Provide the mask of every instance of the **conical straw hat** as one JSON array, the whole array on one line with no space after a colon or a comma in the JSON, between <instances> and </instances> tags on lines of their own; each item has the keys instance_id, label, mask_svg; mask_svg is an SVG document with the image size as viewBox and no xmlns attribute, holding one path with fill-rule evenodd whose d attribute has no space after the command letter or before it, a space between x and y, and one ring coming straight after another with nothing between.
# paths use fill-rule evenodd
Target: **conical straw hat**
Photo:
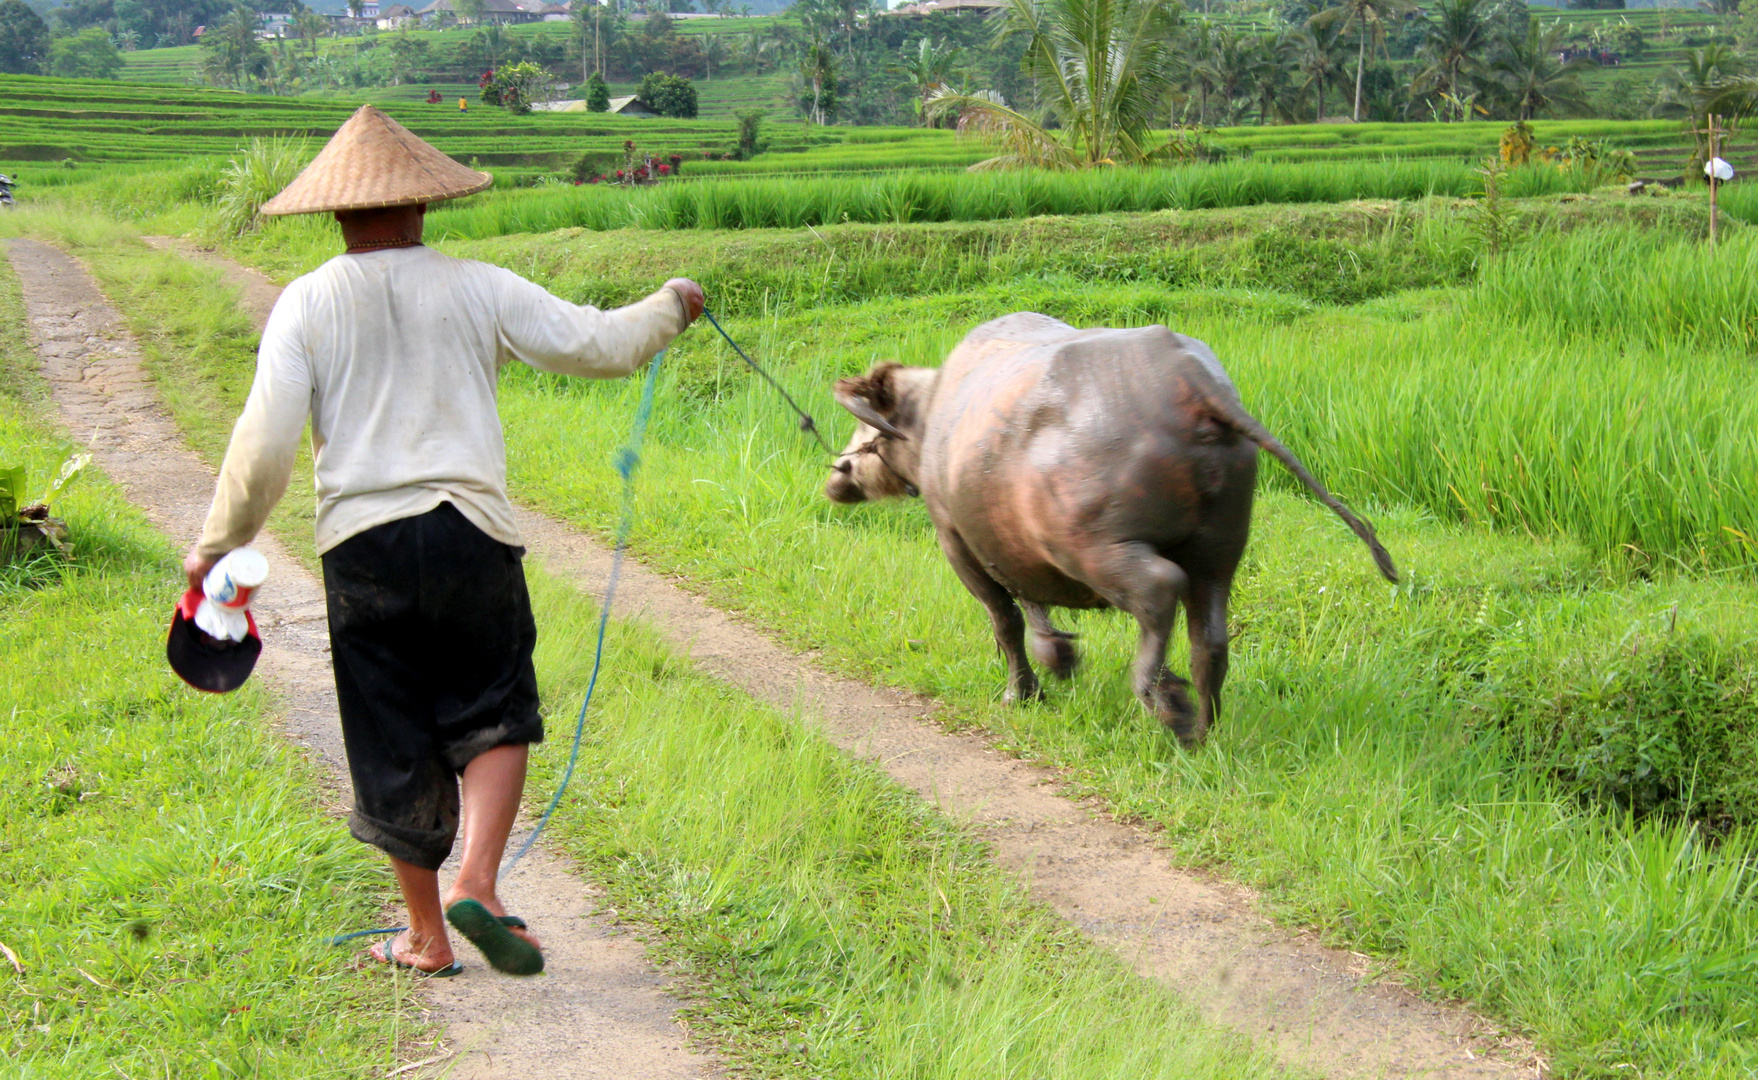
<instances>
[{"instance_id":1,"label":"conical straw hat","mask_svg":"<svg viewBox=\"0 0 1758 1080\"><path fill-rule=\"evenodd\" d=\"M460 165L370 104L362 106L335 134L318 155L293 182L259 209L263 215L285 215L379 208L427 203L473 194L488 188L493 176Z\"/></svg>"}]
</instances>

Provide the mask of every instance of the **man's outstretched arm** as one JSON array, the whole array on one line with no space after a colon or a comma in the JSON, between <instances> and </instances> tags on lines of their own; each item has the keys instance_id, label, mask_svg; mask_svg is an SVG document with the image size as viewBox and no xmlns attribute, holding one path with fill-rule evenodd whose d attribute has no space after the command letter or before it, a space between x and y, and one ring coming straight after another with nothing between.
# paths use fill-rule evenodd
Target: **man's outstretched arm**
<instances>
[{"instance_id":1,"label":"man's outstretched arm","mask_svg":"<svg viewBox=\"0 0 1758 1080\"><path fill-rule=\"evenodd\" d=\"M294 324L293 304L278 305L263 335L254 382L243 410L235 425L201 537L183 562L191 586L199 588L202 578L219 558L254 539L289 483L301 433L310 414L313 386Z\"/></svg>"},{"instance_id":2,"label":"man's outstretched arm","mask_svg":"<svg viewBox=\"0 0 1758 1080\"><path fill-rule=\"evenodd\" d=\"M703 291L695 281L676 277L643 300L609 311L571 303L549 293L541 287L509 273L503 281L501 300L501 341L510 357L544 371L581 377L614 378L626 375L643 365L699 317L704 307Z\"/></svg>"}]
</instances>

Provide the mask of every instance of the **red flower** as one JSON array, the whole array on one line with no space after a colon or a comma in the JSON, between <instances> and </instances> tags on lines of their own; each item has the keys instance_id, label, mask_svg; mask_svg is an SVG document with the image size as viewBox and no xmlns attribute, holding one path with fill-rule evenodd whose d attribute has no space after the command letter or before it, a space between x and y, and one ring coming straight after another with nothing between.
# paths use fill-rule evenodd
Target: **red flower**
<instances>
[{"instance_id":1,"label":"red flower","mask_svg":"<svg viewBox=\"0 0 1758 1080\"><path fill-rule=\"evenodd\" d=\"M616 170L616 176L619 180L623 179L625 175L624 170Z\"/></svg>"},{"instance_id":2,"label":"red flower","mask_svg":"<svg viewBox=\"0 0 1758 1080\"><path fill-rule=\"evenodd\" d=\"M583 181L576 179L572 182L574 186L582 186Z\"/></svg>"},{"instance_id":3,"label":"red flower","mask_svg":"<svg viewBox=\"0 0 1758 1080\"><path fill-rule=\"evenodd\" d=\"M671 173L671 166L667 164L659 164L658 169L661 176Z\"/></svg>"}]
</instances>

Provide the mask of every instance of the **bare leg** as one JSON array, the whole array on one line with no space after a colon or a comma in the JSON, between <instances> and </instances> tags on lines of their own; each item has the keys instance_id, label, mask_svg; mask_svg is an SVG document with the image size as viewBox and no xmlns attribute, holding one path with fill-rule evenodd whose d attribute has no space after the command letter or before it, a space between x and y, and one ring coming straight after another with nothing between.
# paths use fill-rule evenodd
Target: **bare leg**
<instances>
[{"instance_id":1,"label":"bare leg","mask_svg":"<svg viewBox=\"0 0 1758 1080\"><path fill-rule=\"evenodd\" d=\"M963 584L988 610L997 644L1008 666L1008 687L1003 700L1010 704L1023 700L1033 700L1042 697L1041 689L1027 657L1024 642L1025 623L1011 595L988 575L957 533L947 529L936 529L940 545Z\"/></svg>"},{"instance_id":2,"label":"bare leg","mask_svg":"<svg viewBox=\"0 0 1758 1080\"><path fill-rule=\"evenodd\" d=\"M1199 577L1192 580L1186 604L1191 656L1192 682L1197 695L1198 714L1193 740L1201 740L1219 718L1221 690L1226 678L1229 662L1229 638L1227 614L1231 580Z\"/></svg>"},{"instance_id":3,"label":"bare leg","mask_svg":"<svg viewBox=\"0 0 1758 1080\"><path fill-rule=\"evenodd\" d=\"M1072 676L1080 661L1079 653L1073 643L1075 634L1057 629L1051 622L1044 605L1022 600L1020 604L1032 633L1030 648L1032 657L1058 678L1066 679Z\"/></svg>"},{"instance_id":4,"label":"bare leg","mask_svg":"<svg viewBox=\"0 0 1758 1080\"><path fill-rule=\"evenodd\" d=\"M397 960L428 972L446 968L454 962L439 892L437 873L393 857L390 861L409 914L409 928L389 941L376 944L370 950L373 956L381 961L388 961L385 949L387 944Z\"/></svg>"},{"instance_id":5,"label":"bare leg","mask_svg":"<svg viewBox=\"0 0 1758 1080\"><path fill-rule=\"evenodd\" d=\"M500 745L477 756L465 768L462 780L461 813L462 848L458 874L446 896L445 907L465 898L478 900L492 914L499 916L508 914L497 895L498 871L513 824L518 814L526 773L529 749L526 744ZM515 927L512 931L538 945L536 937Z\"/></svg>"},{"instance_id":6,"label":"bare leg","mask_svg":"<svg viewBox=\"0 0 1758 1080\"><path fill-rule=\"evenodd\" d=\"M1150 712L1189 746L1201 737L1195 729L1195 714L1185 690L1187 682L1166 668L1165 657L1168 641L1188 579L1182 569L1145 543L1133 542L1115 545L1096 554L1085 568L1084 580L1113 606L1137 617L1140 635L1133 681L1135 693Z\"/></svg>"}]
</instances>

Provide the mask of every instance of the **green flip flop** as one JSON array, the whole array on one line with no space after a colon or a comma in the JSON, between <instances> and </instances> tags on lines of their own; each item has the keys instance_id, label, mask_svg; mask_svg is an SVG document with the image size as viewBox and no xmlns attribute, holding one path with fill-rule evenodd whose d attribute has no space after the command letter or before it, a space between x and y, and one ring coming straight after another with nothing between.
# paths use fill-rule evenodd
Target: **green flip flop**
<instances>
[{"instance_id":1,"label":"green flip flop","mask_svg":"<svg viewBox=\"0 0 1758 1080\"><path fill-rule=\"evenodd\" d=\"M536 975L544 969L543 953L528 941L511 932L511 928L524 928L524 921L512 916L495 917L477 900L465 899L450 906L446 912L448 922L475 945L493 968L504 973L521 976Z\"/></svg>"}]
</instances>

